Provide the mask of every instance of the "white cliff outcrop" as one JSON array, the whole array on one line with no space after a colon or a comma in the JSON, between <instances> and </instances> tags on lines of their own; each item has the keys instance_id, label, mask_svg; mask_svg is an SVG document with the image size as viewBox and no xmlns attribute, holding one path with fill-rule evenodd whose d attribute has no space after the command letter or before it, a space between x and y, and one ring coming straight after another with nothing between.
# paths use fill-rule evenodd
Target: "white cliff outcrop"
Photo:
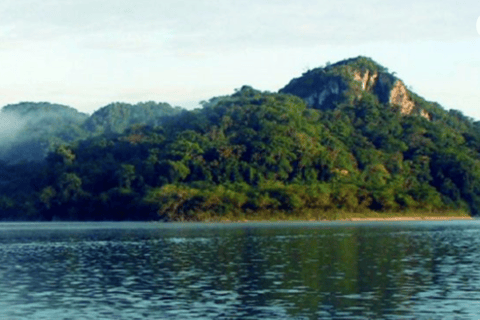
<instances>
[{"instance_id":1,"label":"white cliff outcrop","mask_svg":"<svg viewBox=\"0 0 480 320\"><path fill-rule=\"evenodd\" d=\"M393 75L388 70L365 58L360 57L342 62L323 68L314 69L303 74L301 78L294 79L284 88L280 92L290 93L298 96L304 99L309 107L322 110L327 110L335 108L340 104L345 103L355 103L355 100L361 99L364 92L368 92L373 94L377 97L379 102L386 105L392 105L399 108L400 114L408 116L421 116L431 121L431 115L416 103L411 92L406 87L404 83Z\"/></svg>"},{"instance_id":2,"label":"white cliff outcrop","mask_svg":"<svg viewBox=\"0 0 480 320\"><path fill-rule=\"evenodd\" d=\"M410 97L410 95L405 85L401 80L397 79L394 83L393 87L390 90L388 97L388 101L390 104L399 106L401 114L408 115L417 114L431 121L431 117L429 113L422 109L418 111L415 107L415 103ZM379 78L378 72L371 72L368 70L363 73L356 71L353 74L353 79L357 81L361 84L362 91L372 91L374 87L378 84Z\"/></svg>"},{"instance_id":3,"label":"white cliff outcrop","mask_svg":"<svg viewBox=\"0 0 480 320\"><path fill-rule=\"evenodd\" d=\"M376 83L378 79L378 72L373 72L371 73L368 69L363 75L358 71L354 72L353 77L354 75L354 80L361 82L361 86L363 91L366 91L371 90Z\"/></svg>"},{"instance_id":4,"label":"white cliff outcrop","mask_svg":"<svg viewBox=\"0 0 480 320\"><path fill-rule=\"evenodd\" d=\"M389 103L400 106L400 112L405 115L409 115L413 113L415 107L415 103L410 99L409 94L405 86L401 80L397 80L394 85L390 92Z\"/></svg>"}]
</instances>

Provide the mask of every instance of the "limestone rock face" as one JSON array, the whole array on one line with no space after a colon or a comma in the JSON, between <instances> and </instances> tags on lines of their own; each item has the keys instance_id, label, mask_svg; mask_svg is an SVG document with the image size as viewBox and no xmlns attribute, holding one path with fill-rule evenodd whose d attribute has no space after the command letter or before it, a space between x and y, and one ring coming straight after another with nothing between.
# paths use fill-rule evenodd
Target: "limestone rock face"
<instances>
[{"instance_id":1,"label":"limestone rock face","mask_svg":"<svg viewBox=\"0 0 480 320\"><path fill-rule=\"evenodd\" d=\"M313 92L309 95L304 98L308 105L313 106L323 106L329 100L337 100L339 97L341 92L340 87L342 86L339 82L335 81L329 81L322 90Z\"/></svg>"},{"instance_id":2,"label":"limestone rock face","mask_svg":"<svg viewBox=\"0 0 480 320\"><path fill-rule=\"evenodd\" d=\"M403 114L408 115L412 114L413 110L414 110L415 104L409 97L408 91L402 81L397 80L394 86L390 92L390 96L389 101L392 104L400 106L400 112Z\"/></svg>"},{"instance_id":3,"label":"limestone rock face","mask_svg":"<svg viewBox=\"0 0 480 320\"><path fill-rule=\"evenodd\" d=\"M416 107L415 102L411 99L410 94L405 85L401 80L395 78L391 75L387 74L371 73L367 70L363 75L359 72L354 73L354 80L359 81L363 91L375 92L381 103L388 103L400 107L400 113L404 115L419 115L431 121L431 116L424 110Z\"/></svg>"},{"instance_id":4,"label":"limestone rock face","mask_svg":"<svg viewBox=\"0 0 480 320\"><path fill-rule=\"evenodd\" d=\"M416 106L409 92L403 82L392 74L388 73L386 69L376 64L371 60L360 57L340 62L325 68L319 68L306 72L299 78L294 79L279 92L294 94L304 99L309 107L322 110L326 110L335 108L337 104L345 102L349 99L360 99L362 96L362 92L370 92L375 94L381 103L388 104L399 107L401 114L406 115L418 115L430 120L430 115L424 110ZM367 67L361 64L368 63Z\"/></svg>"},{"instance_id":5,"label":"limestone rock face","mask_svg":"<svg viewBox=\"0 0 480 320\"><path fill-rule=\"evenodd\" d=\"M361 87L363 91L370 90L376 83L378 79L378 72L370 72L370 70L368 70L363 74L359 71L355 71L353 75L353 79L360 82L361 83Z\"/></svg>"},{"instance_id":6,"label":"limestone rock face","mask_svg":"<svg viewBox=\"0 0 480 320\"><path fill-rule=\"evenodd\" d=\"M279 92L288 93L298 96L306 101L307 105L311 108L325 110L334 108L337 103L344 100L344 94L349 87L347 82L339 76L329 76L320 71L311 71L313 72L308 72L301 77L293 80Z\"/></svg>"}]
</instances>

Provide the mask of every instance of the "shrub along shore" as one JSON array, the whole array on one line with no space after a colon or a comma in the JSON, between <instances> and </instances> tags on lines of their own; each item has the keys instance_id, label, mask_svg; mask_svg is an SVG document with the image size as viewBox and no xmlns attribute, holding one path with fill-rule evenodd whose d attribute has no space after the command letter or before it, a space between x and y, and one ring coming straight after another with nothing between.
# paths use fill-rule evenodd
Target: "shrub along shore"
<instances>
[{"instance_id":1,"label":"shrub along shore","mask_svg":"<svg viewBox=\"0 0 480 320\"><path fill-rule=\"evenodd\" d=\"M429 220L433 221L450 220L473 220L472 216L466 211L460 210L455 210L439 212L373 212L375 211L361 213L337 211L325 212L321 212L317 210L306 210L302 212L295 214L280 211L274 212L265 211L255 212L230 213L225 215L219 216L214 213L198 213L194 215L198 222L272 222L299 221L325 222L334 221L340 221L344 222L355 221L414 221ZM185 222L192 220L176 220Z\"/></svg>"}]
</instances>

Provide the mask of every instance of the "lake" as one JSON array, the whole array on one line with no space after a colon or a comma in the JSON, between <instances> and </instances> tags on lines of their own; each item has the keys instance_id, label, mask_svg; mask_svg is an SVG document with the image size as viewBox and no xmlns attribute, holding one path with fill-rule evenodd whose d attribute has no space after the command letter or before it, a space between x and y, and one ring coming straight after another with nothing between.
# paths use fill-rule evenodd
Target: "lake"
<instances>
[{"instance_id":1,"label":"lake","mask_svg":"<svg viewBox=\"0 0 480 320\"><path fill-rule=\"evenodd\" d=\"M0 223L0 319L263 319L480 319L480 220L464 221L253 223L211 224L109 223Z\"/></svg>"}]
</instances>

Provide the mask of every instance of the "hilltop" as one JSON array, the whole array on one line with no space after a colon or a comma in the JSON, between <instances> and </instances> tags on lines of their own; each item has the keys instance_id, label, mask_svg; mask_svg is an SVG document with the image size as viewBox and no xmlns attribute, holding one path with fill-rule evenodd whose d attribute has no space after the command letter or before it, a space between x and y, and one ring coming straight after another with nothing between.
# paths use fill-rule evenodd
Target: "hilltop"
<instances>
[{"instance_id":1,"label":"hilltop","mask_svg":"<svg viewBox=\"0 0 480 320\"><path fill-rule=\"evenodd\" d=\"M371 93L383 104L388 104L399 109L402 115L420 115L428 119L432 116L424 105L425 101L406 88L404 83L393 74L388 72L388 69L378 64L370 58L360 56L333 64L323 68L317 68L304 73L301 77L293 79L285 87L281 89L279 93L289 93L300 97L305 100L309 107L322 110L332 109L341 104L348 103L354 103L360 101L364 93Z\"/></svg>"},{"instance_id":2,"label":"hilltop","mask_svg":"<svg viewBox=\"0 0 480 320\"><path fill-rule=\"evenodd\" d=\"M278 217L284 219L332 219L349 212L364 216L383 214L406 215L410 214L441 215L449 212L478 214L480 207L480 137L479 124L455 110L446 111L438 104L419 97L384 67L365 57L358 57L309 71L293 80L277 93L264 92L245 86L230 95L213 98L203 104L203 108L190 111L175 110L164 104L138 105L134 113L129 105L113 104L91 116L79 126L92 135L71 144L59 145L47 157L43 168L34 170L22 165L1 167L5 178L0 183L0 206L4 219L121 220L125 219L198 220Z\"/></svg>"},{"instance_id":3,"label":"hilltop","mask_svg":"<svg viewBox=\"0 0 480 320\"><path fill-rule=\"evenodd\" d=\"M81 137L86 137L79 126L89 117L87 115L67 106L45 102L35 103L23 102L15 105L8 105L2 108L0 112L0 124L2 128L0 142L0 159L12 163L24 161L39 161L45 158L51 148L50 147L54 144L71 142Z\"/></svg>"}]
</instances>

